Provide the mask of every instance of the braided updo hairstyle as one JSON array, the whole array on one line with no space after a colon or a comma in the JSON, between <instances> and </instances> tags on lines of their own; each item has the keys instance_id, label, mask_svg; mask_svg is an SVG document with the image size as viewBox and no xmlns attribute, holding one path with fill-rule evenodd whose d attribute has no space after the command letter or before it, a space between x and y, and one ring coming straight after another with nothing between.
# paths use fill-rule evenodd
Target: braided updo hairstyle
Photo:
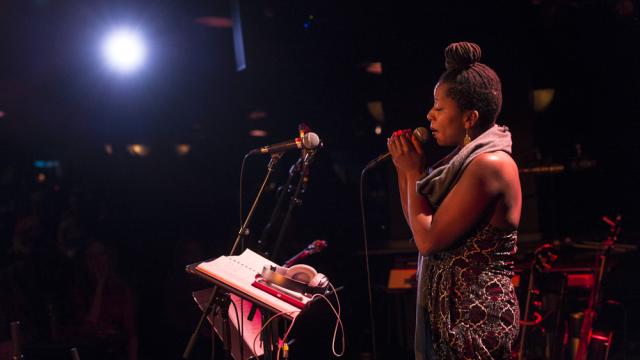
<instances>
[{"instance_id":1,"label":"braided updo hairstyle","mask_svg":"<svg viewBox=\"0 0 640 360\"><path fill-rule=\"evenodd\" d=\"M439 82L449 85L447 95L455 101L462 110L477 110L479 114L478 122L481 127L487 127L493 124L501 110L502 102L501 82L496 72L486 65L479 62L481 58L481 49L477 44L466 42L451 43L445 50L445 62L446 70L441 76Z\"/></svg>"}]
</instances>

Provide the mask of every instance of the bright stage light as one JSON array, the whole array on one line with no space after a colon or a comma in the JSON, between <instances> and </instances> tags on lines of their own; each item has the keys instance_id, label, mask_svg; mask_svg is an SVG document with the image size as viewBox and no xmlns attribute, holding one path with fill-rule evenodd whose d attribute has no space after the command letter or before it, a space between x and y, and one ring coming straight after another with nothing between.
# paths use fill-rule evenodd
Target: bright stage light
<instances>
[{"instance_id":1,"label":"bright stage light","mask_svg":"<svg viewBox=\"0 0 640 360\"><path fill-rule=\"evenodd\" d=\"M108 65L118 72L125 73L129 73L137 69L145 63L146 51L142 37L134 31L123 28L114 31L108 35L103 45L103 54Z\"/></svg>"},{"instance_id":2,"label":"bright stage light","mask_svg":"<svg viewBox=\"0 0 640 360\"><path fill-rule=\"evenodd\" d=\"M131 145L127 145L127 150L131 155L139 157L145 157L149 155L150 149L148 146L141 144L129 144Z\"/></svg>"}]
</instances>

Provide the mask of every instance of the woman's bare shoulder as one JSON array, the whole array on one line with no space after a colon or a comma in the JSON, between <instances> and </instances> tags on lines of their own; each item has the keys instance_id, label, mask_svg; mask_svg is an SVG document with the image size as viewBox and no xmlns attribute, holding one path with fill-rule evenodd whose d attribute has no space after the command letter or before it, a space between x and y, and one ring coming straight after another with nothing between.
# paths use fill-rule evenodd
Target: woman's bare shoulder
<instances>
[{"instance_id":1,"label":"woman's bare shoulder","mask_svg":"<svg viewBox=\"0 0 640 360\"><path fill-rule=\"evenodd\" d=\"M488 180L499 181L509 180L518 176L518 166L510 155L501 151L497 151L495 152L483 153L474 158L469 165L467 171L472 175Z\"/></svg>"}]
</instances>

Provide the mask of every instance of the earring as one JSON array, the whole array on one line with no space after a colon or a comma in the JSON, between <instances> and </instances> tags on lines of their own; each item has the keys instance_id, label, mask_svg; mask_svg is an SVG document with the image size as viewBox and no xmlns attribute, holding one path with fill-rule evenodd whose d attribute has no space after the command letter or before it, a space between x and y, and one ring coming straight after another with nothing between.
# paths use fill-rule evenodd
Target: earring
<instances>
[{"instance_id":1,"label":"earring","mask_svg":"<svg viewBox=\"0 0 640 360\"><path fill-rule=\"evenodd\" d=\"M465 146L469 143L471 142L471 137L470 139L468 128L466 131L466 134L463 140L463 146Z\"/></svg>"}]
</instances>

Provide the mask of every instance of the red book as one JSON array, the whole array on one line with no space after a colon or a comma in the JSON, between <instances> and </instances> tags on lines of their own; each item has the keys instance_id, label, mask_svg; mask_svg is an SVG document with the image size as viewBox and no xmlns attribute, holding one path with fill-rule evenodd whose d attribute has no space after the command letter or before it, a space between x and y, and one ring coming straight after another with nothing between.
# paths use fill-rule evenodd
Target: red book
<instances>
[{"instance_id":1,"label":"red book","mask_svg":"<svg viewBox=\"0 0 640 360\"><path fill-rule=\"evenodd\" d=\"M257 278L252 284L252 286L264 291L276 297L281 300L286 302L300 309L304 308L305 304L303 301L283 292L277 290L264 283L264 280L261 279L261 277L257 277ZM305 299L302 295L300 299Z\"/></svg>"}]
</instances>

